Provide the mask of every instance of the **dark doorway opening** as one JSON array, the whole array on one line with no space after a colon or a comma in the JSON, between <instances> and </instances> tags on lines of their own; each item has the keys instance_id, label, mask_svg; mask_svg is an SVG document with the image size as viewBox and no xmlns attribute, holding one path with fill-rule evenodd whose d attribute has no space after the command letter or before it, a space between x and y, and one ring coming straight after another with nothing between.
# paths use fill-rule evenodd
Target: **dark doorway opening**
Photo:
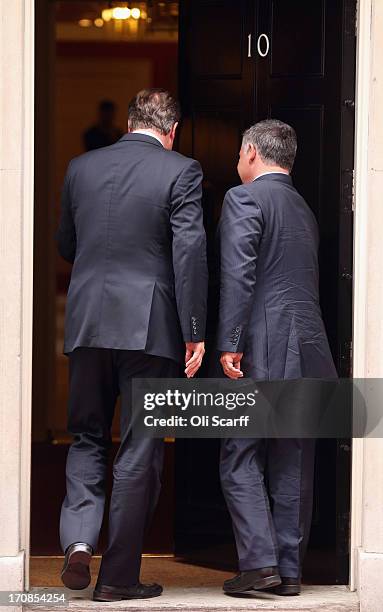
<instances>
[{"instance_id":1,"label":"dark doorway opening","mask_svg":"<svg viewBox=\"0 0 383 612\"><path fill-rule=\"evenodd\" d=\"M178 2L129 2L109 2L105 0L36 0L36 54L35 277L32 468L31 554L36 555L58 555L62 553L59 541L59 511L65 494L65 463L70 437L66 431L68 385L67 358L62 354L66 294L72 267L57 255L53 238L60 211L60 194L63 180L69 160L90 148L110 144L126 130L126 114L128 102L139 89L150 87L163 87L178 95ZM169 441L166 445L163 490L155 521L146 541L145 553L173 554L174 546L173 524L174 508L174 443ZM110 468L119 443L119 412L117 408L112 430L114 441ZM105 521L100 540L100 551L105 547L107 526ZM45 492L46 482L50 483L48 500ZM120 9L111 16L112 9Z\"/></svg>"}]
</instances>

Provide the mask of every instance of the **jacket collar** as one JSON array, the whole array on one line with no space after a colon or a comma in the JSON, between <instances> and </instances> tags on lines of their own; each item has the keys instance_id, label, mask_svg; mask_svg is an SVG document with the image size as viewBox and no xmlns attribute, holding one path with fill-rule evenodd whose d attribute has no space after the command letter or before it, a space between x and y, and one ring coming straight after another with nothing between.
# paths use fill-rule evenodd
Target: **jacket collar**
<instances>
[{"instance_id":1,"label":"jacket collar","mask_svg":"<svg viewBox=\"0 0 383 612\"><path fill-rule=\"evenodd\" d=\"M251 183L255 184L261 181L272 181L281 182L287 184L292 185L292 179L291 175L287 174L274 172L275 173L271 173L265 174L260 176Z\"/></svg>"},{"instance_id":2,"label":"jacket collar","mask_svg":"<svg viewBox=\"0 0 383 612\"><path fill-rule=\"evenodd\" d=\"M163 145L155 138L151 136L145 134L139 133L125 133L120 140L121 141L133 141L146 142L146 143L154 145L158 147L163 148Z\"/></svg>"}]
</instances>

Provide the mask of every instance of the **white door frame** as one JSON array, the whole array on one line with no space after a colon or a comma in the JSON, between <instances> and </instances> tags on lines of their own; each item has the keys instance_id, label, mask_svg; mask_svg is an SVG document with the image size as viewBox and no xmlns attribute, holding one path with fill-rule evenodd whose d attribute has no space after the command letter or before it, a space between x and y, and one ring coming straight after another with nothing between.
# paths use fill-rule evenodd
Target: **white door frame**
<instances>
[{"instance_id":1,"label":"white door frame","mask_svg":"<svg viewBox=\"0 0 383 612\"><path fill-rule=\"evenodd\" d=\"M29 588L30 528L31 451L32 388L32 350L33 328L33 258L34 248L33 244L34 224L34 117L35 106L34 102L35 54L35 13L34 0L24 0L24 84L23 151L23 224L22 283L22 374L21 378L22 390L21 401L22 405L21 479L20 504L20 548L25 551L25 588Z\"/></svg>"},{"instance_id":2,"label":"white door frame","mask_svg":"<svg viewBox=\"0 0 383 612\"><path fill-rule=\"evenodd\" d=\"M356 91L355 168L355 205L354 226L353 305L353 375L356 379L365 377L367 320L366 305L368 270L368 243L367 239L368 217L369 175L368 169L369 123L371 63L371 20L372 0L358 0L357 34ZM357 551L362 544L363 475L364 461L364 439L358 438L353 440L352 447L351 511L350 572L350 586L353 591L357 588Z\"/></svg>"}]
</instances>

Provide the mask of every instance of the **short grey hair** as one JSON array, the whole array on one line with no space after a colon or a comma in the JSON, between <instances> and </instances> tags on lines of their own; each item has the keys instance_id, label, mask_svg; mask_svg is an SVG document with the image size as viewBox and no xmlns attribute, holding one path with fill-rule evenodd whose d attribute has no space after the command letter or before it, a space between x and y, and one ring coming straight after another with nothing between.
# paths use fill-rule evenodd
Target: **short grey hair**
<instances>
[{"instance_id":1,"label":"short grey hair","mask_svg":"<svg viewBox=\"0 0 383 612\"><path fill-rule=\"evenodd\" d=\"M295 130L287 124L275 119L269 119L258 122L246 130L243 135L242 145L252 144L256 149L262 161L267 165L275 165L285 169L291 172L294 162L297 149L297 140Z\"/></svg>"},{"instance_id":2,"label":"short grey hair","mask_svg":"<svg viewBox=\"0 0 383 612\"><path fill-rule=\"evenodd\" d=\"M128 128L132 131L138 129L153 129L164 135L168 134L172 128L174 124L180 120L180 110L178 102L173 98L169 92L163 89L145 89L140 91L130 102L128 108Z\"/></svg>"}]
</instances>

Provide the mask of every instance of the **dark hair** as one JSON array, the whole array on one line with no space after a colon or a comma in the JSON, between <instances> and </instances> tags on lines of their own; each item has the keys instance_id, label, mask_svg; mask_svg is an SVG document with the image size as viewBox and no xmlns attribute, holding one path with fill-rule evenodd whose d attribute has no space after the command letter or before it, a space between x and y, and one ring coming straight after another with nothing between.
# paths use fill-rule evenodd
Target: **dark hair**
<instances>
[{"instance_id":1,"label":"dark hair","mask_svg":"<svg viewBox=\"0 0 383 612\"><path fill-rule=\"evenodd\" d=\"M297 140L295 130L287 124L275 119L268 119L257 123L245 131L243 135L243 144L253 144L260 156L263 162L267 165L276 165L282 168L286 169L290 172L293 166L297 149Z\"/></svg>"},{"instance_id":2,"label":"dark hair","mask_svg":"<svg viewBox=\"0 0 383 612\"><path fill-rule=\"evenodd\" d=\"M155 130L164 135L168 134L175 123L180 120L180 110L178 102L173 98L169 92L163 89L143 89L130 102L128 108L128 127L130 130L150 128Z\"/></svg>"}]
</instances>

